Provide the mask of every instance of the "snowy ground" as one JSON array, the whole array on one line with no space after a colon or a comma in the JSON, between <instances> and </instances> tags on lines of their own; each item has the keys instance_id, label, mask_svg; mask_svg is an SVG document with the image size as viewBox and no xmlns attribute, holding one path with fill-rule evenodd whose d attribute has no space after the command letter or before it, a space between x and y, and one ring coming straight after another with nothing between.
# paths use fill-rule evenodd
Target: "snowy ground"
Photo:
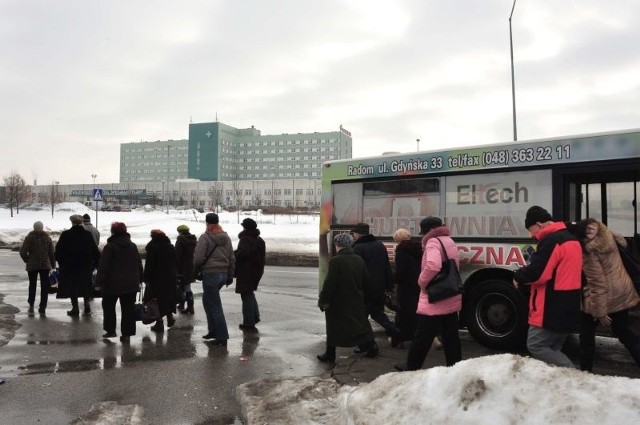
<instances>
[{"instance_id":1,"label":"snowy ground","mask_svg":"<svg viewBox=\"0 0 640 425\"><path fill-rule=\"evenodd\" d=\"M510 354L504 354L465 360L450 368L440 367L412 372L388 373L367 384L339 387L332 379L307 378L255 381L238 386L236 395L249 424L365 424L369 425L408 424L457 424L527 425L552 424L601 425L639 424L640 418L640 380L621 377L598 376L573 369L553 367L532 359Z\"/></svg>"},{"instance_id":2,"label":"snowy ground","mask_svg":"<svg viewBox=\"0 0 640 425\"><path fill-rule=\"evenodd\" d=\"M264 215L260 212L240 213L220 212L220 224L230 236L234 245L237 245L237 235L243 229L239 223L245 218L249 217L255 220L267 245L267 252L276 252L314 254L318 253L319 227L319 217L315 215ZM105 244L110 232L110 226L113 221L120 221L126 224L134 242L142 249L149 241L150 230L158 228L164 231L173 242L177 236L176 227L181 224L187 224L193 234L198 236L205 231L204 220L206 213L199 213L194 210L177 210L161 211L149 209L137 209L130 212L98 212L98 228L101 234L101 245ZM32 227L35 221L42 221L46 229L56 241L60 232L70 227L69 215L89 213L92 223L96 222L95 212L79 203L70 202L57 205L53 217L50 209L34 211L22 210L12 218L8 209L0 207L0 246L21 243Z\"/></svg>"}]
</instances>

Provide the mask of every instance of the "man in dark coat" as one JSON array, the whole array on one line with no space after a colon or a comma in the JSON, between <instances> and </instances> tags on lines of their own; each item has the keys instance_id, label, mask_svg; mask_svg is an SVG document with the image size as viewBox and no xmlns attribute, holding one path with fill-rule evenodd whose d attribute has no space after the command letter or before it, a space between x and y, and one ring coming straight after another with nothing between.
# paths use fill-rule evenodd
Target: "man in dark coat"
<instances>
[{"instance_id":1,"label":"man in dark coat","mask_svg":"<svg viewBox=\"0 0 640 425\"><path fill-rule=\"evenodd\" d=\"M393 278L387 250L383 243L375 238L370 232L369 225L365 223L357 223L351 231L352 236L355 240L353 244L353 251L363 259L371 277L369 284L365 288L365 300L368 313L372 319L381 325L394 342L401 339L400 332L396 325L391 321L384 311L384 298L385 290L393 290ZM362 351L356 347L355 352Z\"/></svg>"},{"instance_id":2,"label":"man in dark coat","mask_svg":"<svg viewBox=\"0 0 640 425\"><path fill-rule=\"evenodd\" d=\"M261 231L257 228L257 224L252 218L245 218L242 223L243 231L238 234L239 241L237 248L234 252L236 261L235 273L236 281L236 287L235 292L241 294L242 303L243 321L239 326L243 330L253 331L257 330L255 326L260 320L260 316L257 301L255 295L259 282L264 272L265 260L265 253L266 249L264 240L259 236Z\"/></svg>"},{"instance_id":3,"label":"man in dark coat","mask_svg":"<svg viewBox=\"0 0 640 425\"><path fill-rule=\"evenodd\" d=\"M48 234L44 231L42 222L36 221L33 225L34 230L27 235L20 249L20 256L26 264L26 269L28 273L29 282L28 299L29 308L28 312L33 314L37 285L37 279L40 275L41 292L40 296L39 313L43 315L47 306L49 289L50 284L49 279L50 270L55 266L54 247L52 240Z\"/></svg>"},{"instance_id":4,"label":"man in dark coat","mask_svg":"<svg viewBox=\"0 0 640 425\"><path fill-rule=\"evenodd\" d=\"M145 302L153 297L157 299L160 314L160 318L156 322L151 328L152 331L159 332L164 332L164 326L162 317L167 316L167 326L172 327L175 322L173 315L176 310L176 299L175 299L177 280L177 262L175 249L166 235L162 230L156 229L151 231L151 241L145 246L146 258L144 269L144 281L147 286L145 292Z\"/></svg>"},{"instance_id":5,"label":"man in dark coat","mask_svg":"<svg viewBox=\"0 0 640 425\"><path fill-rule=\"evenodd\" d=\"M79 316L78 297L84 297L84 308L85 314L90 314L90 298L92 291L92 273L99 261L100 253L91 234L83 226L83 217L76 214L69 217L73 227L62 232L55 248L55 257L60 267L60 280L57 298L71 298L72 308L67 314L73 317Z\"/></svg>"},{"instance_id":6,"label":"man in dark coat","mask_svg":"<svg viewBox=\"0 0 640 425\"><path fill-rule=\"evenodd\" d=\"M362 347L366 357L376 357L379 351L368 318L363 291L370 277L364 261L350 248L353 241L352 237L346 233L340 233L334 237L337 254L329 260L327 274L320 292L318 304L320 310L325 312L327 341L325 353L316 356L321 362L334 362L336 355L336 346L348 347L357 346Z\"/></svg>"},{"instance_id":7,"label":"man in dark coat","mask_svg":"<svg viewBox=\"0 0 640 425\"><path fill-rule=\"evenodd\" d=\"M183 296L183 301L179 303L179 308L182 313L194 314L194 300L191 285L195 280L193 262L195 249L197 242L197 237L190 233L189 227L183 224L177 227L178 234L175 245L177 261L177 267L178 279ZM185 301L187 306L184 307Z\"/></svg>"},{"instance_id":8,"label":"man in dark coat","mask_svg":"<svg viewBox=\"0 0 640 425\"><path fill-rule=\"evenodd\" d=\"M143 278L143 271L142 262L136 245L132 241L125 224L120 222L113 222L111 228L112 237L109 237L102 253L98 267L96 279L96 288L100 288L102 295L102 305L104 314L103 323L103 328L106 332L102 337L107 338L116 337L116 312L115 308L116 302L120 300L121 316L121 335L120 340L124 343L128 343L131 335L136 335L135 300Z\"/></svg>"}]
</instances>

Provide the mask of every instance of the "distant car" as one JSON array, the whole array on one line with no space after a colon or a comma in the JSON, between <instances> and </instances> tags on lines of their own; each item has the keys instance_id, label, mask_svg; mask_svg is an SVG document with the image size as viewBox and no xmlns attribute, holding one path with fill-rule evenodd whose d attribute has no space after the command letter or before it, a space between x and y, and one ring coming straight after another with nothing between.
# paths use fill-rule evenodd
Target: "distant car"
<instances>
[{"instance_id":1,"label":"distant car","mask_svg":"<svg viewBox=\"0 0 640 425\"><path fill-rule=\"evenodd\" d=\"M131 210L128 206L124 205L116 205L112 207L112 211L117 212L130 212Z\"/></svg>"},{"instance_id":2,"label":"distant car","mask_svg":"<svg viewBox=\"0 0 640 425\"><path fill-rule=\"evenodd\" d=\"M113 207L109 205L104 205L99 209L102 211L113 211Z\"/></svg>"}]
</instances>

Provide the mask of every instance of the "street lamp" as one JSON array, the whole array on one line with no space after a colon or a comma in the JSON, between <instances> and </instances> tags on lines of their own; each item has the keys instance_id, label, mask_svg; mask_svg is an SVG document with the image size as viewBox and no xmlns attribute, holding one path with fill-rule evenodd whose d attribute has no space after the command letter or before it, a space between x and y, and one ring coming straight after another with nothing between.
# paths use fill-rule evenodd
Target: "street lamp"
<instances>
[{"instance_id":1,"label":"street lamp","mask_svg":"<svg viewBox=\"0 0 640 425\"><path fill-rule=\"evenodd\" d=\"M169 195L169 174L170 170L169 165L169 158L171 145L170 147L168 144L167 149L167 195ZM169 211L169 205L170 204L166 203L166 212L168 215Z\"/></svg>"},{"instance_id":2,"label":"street lamp","mask_svg":"<svg viewBox=\"0 0 640 425\"><path fill-rule=\"evenodd\" d=\"M417 146L417 150L419 153L420 149L420 139L418 139L420 138L416 139Z\"/></svg>"},{"instance_id":3,"label":"street lamp","mask_svg":"<svg viewBox=\"0 0 640 425\"><path fill-rule=\"evenodd\" d=\"M516 112L515 93L514 67L513 52L512 30L512 26L511 24L512 20L512 16L515 8L516 0L514 0L510 16L509 17L509 26L510 44L511 66L511 74L512 96L513 132L513 140L517 142Z\"/></svg>"}]
</instances>

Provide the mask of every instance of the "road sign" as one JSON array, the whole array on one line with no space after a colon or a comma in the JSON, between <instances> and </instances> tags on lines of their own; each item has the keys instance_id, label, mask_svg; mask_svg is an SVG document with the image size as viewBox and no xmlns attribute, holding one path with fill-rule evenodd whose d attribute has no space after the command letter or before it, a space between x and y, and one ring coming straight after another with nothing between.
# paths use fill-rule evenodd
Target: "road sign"
<instances>
[{"instance_id":1,"label":"road sign","mask_svg":"<svg viewBox=\"0 0 640 425\"><path fill-rule=\"evenodd\" d=\"M103 201L103 189L98 188L94 188L93 191L93 197L94 201Z\"/></svg>"}]
</instances>

